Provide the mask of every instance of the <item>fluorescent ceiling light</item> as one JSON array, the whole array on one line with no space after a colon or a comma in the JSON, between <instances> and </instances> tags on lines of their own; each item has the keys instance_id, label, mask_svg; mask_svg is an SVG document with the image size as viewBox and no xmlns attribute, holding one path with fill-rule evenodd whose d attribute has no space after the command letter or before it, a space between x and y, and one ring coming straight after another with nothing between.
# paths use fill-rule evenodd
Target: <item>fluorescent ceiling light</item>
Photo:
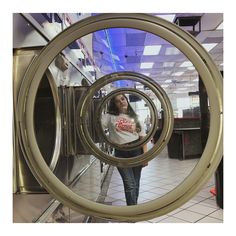
<instances>
[{"instance_id":1,"label":"fluorescent ceiling light","mask_svg":"<svg viewBox=\"0 0 236 236\"><path fill-rule=\"evenodd\" d=\"M78 58L81 59L79 58L84 59L85 59L85 56L83 52L82 53L82 49L72 49L75 53Z\"/></svg>"},{"instance_id":2,"label":"fluorescent ceiling light","mask_svg":"<svg viewBox=\"0 0 236 236\"><path fill-rule=\"evenodd\" d=\"M181 67L190 67L194 65L189 61L187 61L183 62L180 66Z\"/></svg>"},{"instance_id":3,"label":"fluorescent ceiling light","mask_svg":"<svg viewBox=\"0 0 236 236\"><path fill-rule=\"evenodd\" d=\"M109 46L106 40L102 39L102 41L105 45L108 49L109 47Z\"/></svg>"},{"instance_id":4,"label":"fluorescent ceiling light","mask_svg":"<svg viewBox=\"0 0 236 236\"><path fill-rule=\"evenodd\" d=\"M165 83L172 83L172 80L171 79L167 79L166 81L165 79Z\"/></svg>"},{"instance_id":5,"label":"fluorescent ceiling light","mask_svg":"<svg viewBox=\"0 0 236 236\"><path fill-rule=\"evenodd\" d=\"M164 62L163 65L163 67L173 67L175 64L175 62Z\"/></svg>"},{"instance_id":6,"label":"fluorescent ceiling light","mask_svg":"<svg viewBox=\"0 0 236 236\"><path fill-rule=\"evenodd\" d=\"M167 49L166 47L165 55L177 55L181 52L175 47L168 47Z\"/></svg>"},{"instance_id":7,"label":"fluorescent ceiling light","mask_svg":"<svg viewBox=\"0 0 236 236\"><path fill-rule=\"evenodd\" d=\"M117 55L113 54L111 54L113 59L120 61L120 59Z\"/></svg>"},{"instance_id":8,"label":"fluorescent ceiling light","mask_svg":"<svg viewBox=\"0 0 236 236\"><path fill-rule=\"evenodd\" d=\"M216 43L205 43L207 44L202 44L202 45L208 52L212 49L218 44Z\"/></svg>"},{"instance_id":9,"label":"fluorescent ceiling light","mask_svg":"<svg viewBox=\"0 0 236 236\"><path fill-rule=\"evenodd\" d=\"M175 14L168 14L164 15L155 15L157 16L168 21L173 22L173 21L175 18Z\"/></svg>"},{"instance_id":10,"label":"fluorescent ceiling light","mask_svg":"<svg viewBox=\"0 0 236 236\"><path fill-rule=\"evenodd\" d=\"M84 67L85 71L89 71L90 72L94 71L94 67L92 66L88 66Z\"/></svg>"},{"instance_id":11,"label":"fluorescent ceiling light","mask_svg":"<svg viewBox=\"0 0 236 236\"><path fill-rule=\"evenodd\" d=\"M136 85L135 88L138 89L144 89L144 85Z\"/></svg>"},{"instance_id":12,"label":"fluorescent ceiling light","mask_svg":"<svg viewBox=\"0 0 236 236\"><path fill-rule=\"evenodd\" d=\"M143 75L148 76L151 74L149 73L142 73Z\"/></svg>"},{"instance_id":13,"label":"fluorescent ceiling light","mask_svg":"<svg viewBox=\"0 0 236 236\"><path fill-rule=\"evenodd\" d=\"M218 30L223 30L223 22L215 29Z\"/></svg>"},{"instance_id":14,"label":"fluorescent ceiling light","mask_svg":"<svg viewBox=\"0 0 236 236\"><path fill-rule=\"evenodd\" d=\"M191 66L186 69L188 70L195 70L195 67L193 66Z\"/></svg>"},{"instance_id":15,"label":"fluorescent ceiling light","mask_svg":"<svg viewBox=\"0 0 236 236\"><path fill-rule=\"evenodd\" d=\"M163 88L166 88L170 86L168 84L164 84L160 86Z\"/></svg>"},{"instance_id":16,"label":"fluorescent ceiling light","mask_svg":"<svg viewBox=\"0 0 236 236\"><path fill-rule=\"evenodd\" d=\"M147 69L152 68L154 63L150 62L152 63L148 62L144 62L146 63L141 63L140 69Z\"/></svg>"},{"instance_id":17,"label":"fluorescent ceiling light","mask_svg":"<svg viewBox=\"0 0 236 236\"><path fill-rule=\"evenodd\" d=\"M188 83L183 85L186 87L190 87L195 86L195 85L196 84Z\"/></svg>"},{"instance_id":18,"label":"fluorescent ceiling light","mask_svg":"<svg viewBox=\"0 0 236 236\"><path fill-rule=\"evenodd\" d=\"M187 89L188 88L181 88L183 87L176 89L179 91L183 91Z\"/></svg>"},{"instance_id":19,"label":"fluorescent ceiling light","mask_svg":"<svg viewBox=\"0 0 236 236\"><path fill-rule=\"evenodd\" d=\"M144 49L143 55L158 55L160 51L161 47L161 45L153 45L149 46L145 46Z\"/></svg>"},{"instance_id":20,"label":"fluorescent ceiling light","mask_svg":"<svg viewBox=\"0 0 236 236\"><path fill-rule=\"evenodd\" d=\"M170 75L171 73L171 71L163 71L161 75L165 76L166 75Z\"/></svg>"},{"instance_id":21,"label":"fluorescent ceiling light","mask_svg":"<svg viewBox=\"0 0 236 236\"><path fill-rule=\"evenodd\" d=\"M185 72L176 72L171 75L175 76L180 76Z\"/></svg>"},{"instance_id":22,"label":"fluorescent ceiling light","mask_svg":"<svg viewBox=\"0 0 236 236\"><path fill-rule=\"evenodd\" d=\"M177 94L181 94L187 92L185 91L180 91L176 90L178 91L173 91L173 93Z\"/></svg>"}]
</instances>

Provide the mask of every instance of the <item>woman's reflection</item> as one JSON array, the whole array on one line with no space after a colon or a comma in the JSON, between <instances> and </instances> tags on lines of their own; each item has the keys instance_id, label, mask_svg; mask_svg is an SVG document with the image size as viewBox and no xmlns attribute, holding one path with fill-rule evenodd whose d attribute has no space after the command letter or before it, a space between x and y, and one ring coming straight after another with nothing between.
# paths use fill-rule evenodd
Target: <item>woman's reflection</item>
<instances>
[{"instance_id":1,"label":"woman's reflection","mask_svg":"<svg viewBox=\"0 0 236 236\"><path fill-rule=\"evenodd\" d=\"M137 141L145 136L145 130L144 125L139 121L138 116L133 109L128 101L128 98L124 94L120 94L115 96L110 100L107 113L103 115L102 120L102 125L104 129L108 129L109 133L109 137L112 142L118 144L130 144ZM136 205L138 200L140 181L141 173L143 166L137 166L130 168L122 168L118 167L118 170L121 176L123 181L126 200L127 205ZM146 144L142 147L131 151L121 150L115 149L115 156L122 158L128 158L137 156L147 151L147 146Z\"/></svg>"}]
</instances>

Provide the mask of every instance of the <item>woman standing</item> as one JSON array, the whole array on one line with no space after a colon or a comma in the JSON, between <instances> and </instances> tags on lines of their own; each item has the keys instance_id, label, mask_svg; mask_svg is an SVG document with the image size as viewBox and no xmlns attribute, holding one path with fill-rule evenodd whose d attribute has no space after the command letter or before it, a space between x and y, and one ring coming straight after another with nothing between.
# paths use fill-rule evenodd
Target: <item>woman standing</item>
<instances>
[{"instance_id":1,"label":"woman standing","mask_svg":"<svg viewBox=\"0 0 236 236\"><path fill-rule=\"evenodd\" d=\"M138 121L138 117L129 103L127 98L124 94L120 94L113 97L110 101L107 114L104 114L102 120L102 127L109 130L109 137L112 142L118 144L127 144L135 142L141 139L145 136L145 131L143 125ZM138 199L140 182L141 172L143 166L137 166L135 167L123 168L117 167L123 181L126 200L127 205L136 205ZM147 151L147 145L145 145L141 148L128 151L115 149L115 157L125 158L134 157L142 154L142 153Z\"/></svg>"}]
</instances>

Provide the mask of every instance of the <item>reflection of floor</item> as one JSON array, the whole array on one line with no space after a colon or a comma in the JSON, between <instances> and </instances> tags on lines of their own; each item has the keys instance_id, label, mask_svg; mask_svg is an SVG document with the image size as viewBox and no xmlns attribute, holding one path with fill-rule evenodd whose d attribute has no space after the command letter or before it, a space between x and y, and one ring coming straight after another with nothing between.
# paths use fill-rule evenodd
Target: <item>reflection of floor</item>
<instances>
[{"instance_id":1,"label":"reflection of floor","mask_svg":"<svg viewBox=\"0 0 236 236\"><path fill-rule=\"evenodd\" d=\"M155 199L163 195L175 187L184 180L191 171L199 159L189 159L183 161L168 158L167 152L163 151L159 157L151 161L147 167L143 168L141 180L139 203L146 202L150 200ZM165 215L145 222L175 223L179 222L183 222L187 223L194 222L219 223L223 222L223 210L218 207L216 203L215 198L210 192L210 190L214 185L214 176L208 183L195 197L179 208ZM112 202L112 205L126 205L122 182L119 174L116 168L114 169L105 201Z\"/></svg>"},{"instance_id":2,"label":"reflection of floor","mask_svg":"<svg viewBox=\"0 0 236 236\"><path fill-rule=\"evenodd\" d=\"M139 203L147 202L150 200L155 199L165 194L183 181L195 166L199 159L187 159L182 161L175 159L169 159L166 149L158 157L151 161L147 167L143 168L142 173L140 190ZM174 211L160 217L142 222L149 223L155 222L162 223L223 223L223 210L218 207L216 203L215 198L210 192L210 189L214 187L214 175L206 186L193 198L182 206ZM95 200L110 205L126 205L122 181L116 167L111 167L108 173L100 193L99 181L91 184L89 177L91 173L86 173L80 180L77 191L84 197L92 200L95 192L97 195L99 190L100 196ZM99 223L107 223L118 222L111 220L101 219L94 217L85 217L85 216L63 206L62 211L59 207L56 214L47 222L61 222L80 223L84 222ZM93 174L98 175L96 170Z\"/></svg>"}]
</instances>

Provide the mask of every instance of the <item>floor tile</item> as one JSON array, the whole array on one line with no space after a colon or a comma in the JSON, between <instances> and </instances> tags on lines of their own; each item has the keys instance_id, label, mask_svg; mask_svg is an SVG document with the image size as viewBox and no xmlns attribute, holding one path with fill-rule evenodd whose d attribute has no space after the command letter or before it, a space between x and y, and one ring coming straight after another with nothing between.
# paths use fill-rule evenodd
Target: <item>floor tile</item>
<instances>
[{"instance_id":1,"label":"floor tile","mask_svg":"<svg viewBox=\"0 0 236 236\"><path fill-rule=\"evenodd\" d=\"M169 217L165 219L164 219L158 222L161 223L189 223L189 222L182 219L177 218L173 217Z\"/></svg>"},{"instance_id":2,"label":"floor tile","mask_svg":"<svg viewBox=\"0 0 236 236\"><path fill-rule=\"evenodd\" d=\"M192 223L197 221L203 218L204 216L204 215L194 212L186 210L182 210L184 211L181 211L173 215L175 217L189 222L193 222Z\"/></svg>"},{"instance_id":3,"label":"floor tile","mask_svg":"<svg viewBox=\"0 0 236 236\"><path fill-rule=\"evenodd\" d=\"M164 195L180 184L189 174L199 160L200 159L193 159L181 161L176 159L169 159L167 149L164 149L162 153L151 161L147 167L143 168L140 184L140 196L139 194L138 204L146 203L153 199L156 199ZM218 223L223 222L223 210L218 207L214 196L210 193L210 189L214 187L215 181L214 175L205 186L190 200L180 207L165 215L148 220L142 221L142 223L205 223ZM108 191L108 195L104 201L112 202L112 205L126 205L123 184L118 170L114 168Z\"/></svg>"},{"instance_id":4,"label":"floor tile","mask_svg":"<svg viewBox=\"0 0 236 236\"><path fill-rule=\"evenodd\" d=\"M201 201L200 204L215 208L215 209L219 209L219 208L217 204L215 199L209 199L208 197L208 199Z\"/></svg>"},{"instance_id":5,"label":"floor tile","mask_svg":"<svg viewBox=\"0 0 236 236\"><path fill-rule=\"evenodd\" d=\"M217 210L209 215L209 217L217 218L218 219L223 220L223 210L221 209L219 210Z\"/></svg>"},{"instance_id":6,"label":"floor tile","mask_svg":"<svg viewBox=\"0 0 236 236\"><path fill-rule=\"evenodd\" d=\"M168 216L166 215L161 216L156 218L154 218L150 220L148 220L149 222L154 223L160 222L162 220L168 218Z\"/></svg>"},{"instance_id":7,"label":"floor tile","mask_svg":"<svg viewBox=\"0 0 236 236\"><path fill-rule=\"evenodd\" d=\"M195 212L200 214L207 215L215 211L215 209L210 207L199 204L196 204L188 208L187 209L187 210Z\"/></svg>"},{"instance_id":8,"label":"floor tile","mask_svg":"<svg viewBox=\"0 0 236 236\"><path fill-rule=\"evenodd\" d=\"M208 217L208 216L198 221L197 223L224 223L222 221L216 218Z\"/></svg>"}]
</instances>

